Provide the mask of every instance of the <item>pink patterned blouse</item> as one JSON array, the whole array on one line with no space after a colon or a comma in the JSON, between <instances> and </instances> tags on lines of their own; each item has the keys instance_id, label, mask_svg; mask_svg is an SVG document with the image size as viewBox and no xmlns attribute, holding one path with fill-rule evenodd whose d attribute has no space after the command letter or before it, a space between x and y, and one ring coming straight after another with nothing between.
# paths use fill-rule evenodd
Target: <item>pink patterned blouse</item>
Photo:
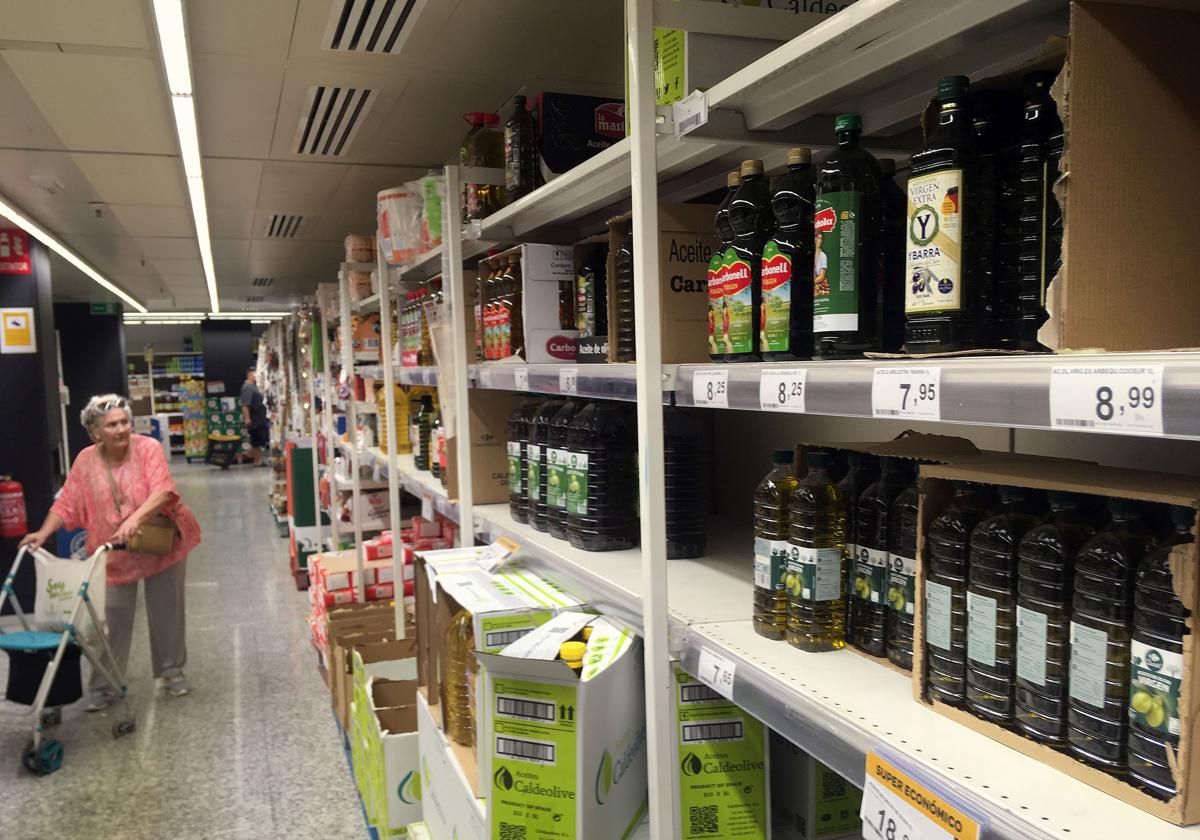
<instances>
[{"instance_id":1,"label":"pink patterned blouse","mask_svg":"<svg viewBox=\"0 0 1200 840\"><path fill-rule=\"evenodd\" d=\"M114 550L107 557L107 581L110 586L131 583L155 575L181 561L201 542L201 529L194 515L180 499L160 443L147 436L135 434L131 436L131 450L127 460L111 469L122 503L118 514L105 465L95 445L86 448L76 457L62 490L50 509L63 519L67 528L86 528L86 550L90 554L111 538L119 524L156 492L167 491L173 498L161 512L176 522L179 532L174 550L169 555L154 555Z\"/></svg>"}]
</instances>

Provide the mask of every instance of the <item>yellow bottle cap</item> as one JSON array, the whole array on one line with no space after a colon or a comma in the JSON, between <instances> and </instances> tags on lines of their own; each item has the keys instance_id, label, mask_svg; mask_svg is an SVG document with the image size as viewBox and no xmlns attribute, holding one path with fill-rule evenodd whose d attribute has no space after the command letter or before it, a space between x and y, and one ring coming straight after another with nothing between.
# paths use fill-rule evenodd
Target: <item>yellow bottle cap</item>
<instances>
[{"instance_id":1,"label":"yellow bottle cap","mask_svg":"<svg viewBox=\"0 0 1200 840\"><path fill-rule=\"evenodd\" d=\"M590 625L584 627L581 632L582 637L585 641L589 640L592 634L593 629Z\"/></svg>"},{"instance_id":2,"label":"yellow bottle cap","mask_svg":"<svg viewBox=\"0 0 1200 840\"><path fill-rule=\"evenodd\" d=\"M586 651L586 647L585 643L576 641L569 641L561 644L560 649L560 658L569 664L574 663L581 663Z\"/></svg>"}]
</instances>

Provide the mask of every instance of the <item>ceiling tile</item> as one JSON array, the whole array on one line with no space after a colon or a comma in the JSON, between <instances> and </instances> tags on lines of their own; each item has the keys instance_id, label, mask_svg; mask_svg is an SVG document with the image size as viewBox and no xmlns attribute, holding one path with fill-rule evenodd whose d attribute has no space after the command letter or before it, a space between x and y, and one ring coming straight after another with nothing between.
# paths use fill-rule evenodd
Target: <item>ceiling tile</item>
<instances>
[{"instance_id":1,"label":"ceiling tile","mask_svg":"<svg viewBox=\"0 0 1200 840\"><path fill-rule=\"evenodd\" d=\"M264 165L259 193L258 208L264 213L299 214L312 214L321 212L327 205L331 196L336 193L351 168L348 164L272 161ZM255 237L262 233L256 230Z\"/></svg>"},{"instance_id":2,"label":"ceiling tile","mask_svg":"<svg viewBox=\"0 0 1200 840\"><path fill-rule=\"evenodd\" d=\"M72 157L77 165L106 203L114 204L163 205L185 206L187 204L181 158L175 157L140 155L101 154L74 153Z\"/></svg>"},{"instance_id":3,"label":"ceiling tile","mask_svg":"<svg viewBox=\"0 0 1200 840\"><path fill-rule=\"evenodd\" d=\"M254 218L253 208L214 206L210 199L208 210L210 234L213 238L249 239L252 234L252 226Z\"/></svg>"},{"instance_id":4,"label":"ceiling tile","mask_svg":"<svg viewBox=\"0 0 1200 840\"><path fill-rule=\"evenodd\" d=\"M3 7L3 35L6 40L31 41L144 49L150 47L142 1L138 0L106 0L102 3L81 3L76 0L5 0Z\"/></svg>"},{"instance_id":5,"label":"ceiling tile","mask_svg":"<svg viewBox=\"0 0 1200 840\"><path fill-rule=\"evenodd\" d=\"M203 164L203 168L207 200L210 206L253 208L257 201L263 165L263 161L205 157Z\"/></svg>"},{"instance_id":6,"label":"ceiling tile","mask_svg":"<svg viewBox=\"0 0 1200 840\"><path fill-rule=\"evenodd\" d=\"M346 236L352 233L365 234L374 234L375 225L372 205L362 205L359 213L347 214L326 213L305 223L298 238L305 239L344 242Z\"/></svg>"},{"instance_id":7,"label":"ceiling tile","mask_svg":"<svg viewBox=\"0 0 1200 840\"><path fill-rule=\"evenodd\" d=\"M10 52L0 52L0 113L4 113L4 119L0 121L0 146L27 149L63 149L63 144L29 94L18 80L5 58Z\"/></svg>"},{"instance_id":8,"label":"ceiling tile","mask_svg":"<svg viewBox=\"0 0 1200 840\"><path fill-rule=\"evenodd\" d=\"M266 157L270 150L284 73L282 62L224 56L201 55L195 57L193 68L201 149L206 156Z\"/></svg>"},{"instance_id":9,"label":"ceiling tile","mask_svg":"<svg viewBox=\"0 0 1200 840\"><path fill-rule=\"evenodd\" d=\"M178 153L173 125L167 113L168 103L159 68L152 59L99 55L9 50L5 57L18 79L38 105L48 122L68 148L78 151L103 151L173 155Z\"/></svg>"},{"instance_id":10,"label":"ceiling tile","mask_svg":"<svg viewBox=\"0 0 1200 840\"><path fill-rule=\"evenodd\" d=\"M199 276L203 281L203 265L199 257L197 248L196 256L192 258L177 259L173 258L156 258L149 261L155 270L164 278L169 278L191 276Z\"/></svg>"},{"instance_id":11,"label":"ceiling tile","mask_svg":"<svg viewBox=\"0 0 1200 840\"><path fill-rule=\"evenodd\" d=\"M232 263L240 262L244 263L249 257L250 239L214 239L212 243L214 259L217 263L225 262Z\"/></svg>"},{"instance_id":12,"label":"ceiling tile","mask_svg":"<svg viewBox=\"0 0 1200 840\"><path fill-rule=\"evenodd\" d=\"M195 239L191 237L183 238L159 237L135 237L134 241L148 260L165 258L170 259L184 259L192 257L198 254L198 247Z\"/></svg>"},{"instance_id":13,"label":"ceiling tile","mask_svg":"<svg viewBox=\"0 0 1200 840\"><path fill-rule=\"evenodd\" d=\"M150 236L181 237L194 236L194 228L190 209L179 207L172 207L137 205L113 205L109 208L118 219L127 232L133 236Z\"/></svg>"},{"instance_id":14,"label":"ceiling tile","mask_svg":"<svg viewBox=\"0 0 1200 840\"><path fill-rule=\"evenodd\" d=\"M490 3L463 3L459 0L436 0L417 4L409 23L410 31L400 53L393 55L383 55L323 49L322 43L329 22L332 3L328 0L301 0L295 20L289 58L294 61L323 62L354 65L376 69L403 67L406 63L405 57L413 45L432 39L445 23L462 4L478 11ZM507 6L512 0L506 0L502 5Z\"/></svg>"},{"instance_id":15,"label":"ceiling tile","mask_svg":"<svg viewBox=\"0 0 1200 840\"><path fill-rule=\"evenodd\" d=\"M197 55L206 53L234 56L286 58L297 7L297 0L258 0L248 3L243 0L204 0L204 2L188 4L188 33L192 54Z\"/></svg>"}]
</instances>

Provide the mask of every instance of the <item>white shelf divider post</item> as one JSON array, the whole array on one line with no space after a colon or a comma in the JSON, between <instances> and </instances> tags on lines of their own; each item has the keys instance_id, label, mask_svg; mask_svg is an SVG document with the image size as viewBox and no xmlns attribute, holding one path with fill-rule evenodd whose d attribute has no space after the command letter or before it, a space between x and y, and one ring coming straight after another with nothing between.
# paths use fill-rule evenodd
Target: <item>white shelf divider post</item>
<instances>
[{"instance_id":1,"label":"white shelf divider post","mask_svg":"<svg viewBox=\"0 0 1200 840\"><path fill-rule=\"evenodd\" d=\"M383 424L386 428L376 430L387 443L389 514L389 519L393 542L393 581L397 591L394 598L396 614L395 621L395 633L397 640L406 638L406 612L404 590L403 552L400 548L401 514L400 509L400 481L395 430L396 418L395 383L393 361L393 340L391 318L391 295L389 271L382 248L377 248L377 273L379 292L381 346L380 350L384 381L386 420Z\"/></svg>"},{"instance_id":2,"label":"white shelf divider post","mask_svg":"<svg viewBox=\"0 0 1200 840\"><path fill-rule=\"evenodd\" d=\"M347 401L347 430L351 467L351 496L350 507L354 536L357 577L356 586L358 602L365 603L365 593L362 538L362 524L360 515L360 501L361 489L359 472L360 468L359 445L357 434L357 416L355 395L353 391L354 371L353 334L349 290L349 273L342 270L339 274L340 305L343 369L350 391ZM331 515L337 517L335 493L331 490Z\"/></svg>"},{"instance_id":3,"label":"white shelf divider post","mask_svg":"<svg viewBox=\"0 0 1200 840\"><path fill-rule=\"evenodd\" d=\"M325 547L324 532L322 517L320 487L319 444L320 440L317 409L316 366L312 357L313 340L310 332L308 347L304 348L302 354L307 361L301 375L307 378L308 417L310 421L312 440L312 466L315 519L318 553L323 552ZM320 328L321 318L319 306L313 306L310 310L310 331ZM290 328L291 322L298 321L303 316L297 313L288 317L283 323L288 323Z\"/></svg>"},{"instance_id":4,"label":"white shelf divider post","mask_svg":"<svg viewBox=\"0 0 1200 840\"><path fill-rule=\"evenodd\" d=\"M467 302L463 277L462 228L459 212L460 174L458 165L446 165L444 172L445 194L443 198L442 255L443 292L451 320L452 365L439 364L438 378L439 388L444 384L444 372L452 369L452 380L449 384L454 396L455 414L454 430L457 441L455 447L460 531L459 536L460 547L474 546L472 464L466 322Z\"/></svg>"},{"instance_id":5,"label":"white shelf divider post","mask_svg":"<svg viewBox=\"0 0 1200 840\"><path fill-rule=\"evenodd\" d=\"M330 515L331 547L335 552L340 545L340 529L333 503L335 498L334 483L335 472L334 461L336 455L334 409L335 390L332 382L330 348L328 337L328 327L327 314L332 309L334 299L333 295L337 288L334 284L323 283L318 286L318 321L321 333L323 376L322 381L326 460L330 485ZM320 495L317 499L319 511Z\"/></svg>"},{"instance_id":6,"label":"white shelf divider post","mask_svg":"<svg viewBox=\"0 0 1200 840\"><path fill-rule=\"evenodd\" d=\"M639 437L643 622L644 626L648 778L651 837L655 840L674 840L679 834L674 788L674 743L667 598L668 575L666 537L661 358L661 312L659 291L658 204L655 89L653 74L653 0L625 0L628 88L627 119L631 120L631 172L634 287L637 407L637 425Z\"/></svg>"}]
</instances>

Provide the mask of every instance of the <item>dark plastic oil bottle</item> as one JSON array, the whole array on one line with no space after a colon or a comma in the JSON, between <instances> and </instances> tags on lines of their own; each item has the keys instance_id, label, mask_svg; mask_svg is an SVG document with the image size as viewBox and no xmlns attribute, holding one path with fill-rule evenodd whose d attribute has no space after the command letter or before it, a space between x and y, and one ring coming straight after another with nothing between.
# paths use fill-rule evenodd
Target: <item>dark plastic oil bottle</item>
<instances>
[{"instance_id":1,"label":"dark plastic oil bottle","mask_svg":"<svg viewBox=\"0 0 1200 840\"><path fill-rule=\"evenodd\" d=\"M835 462L831 452L811 448L806 453L807 474L793 491L790 499L789 554L787 577L789 600L787 640L792 646L808 651L816 652L842 649L845 645L843 553L845 548L845 505L840 491L829 473Z\"/></svg>"},{"instance_id":2,"label":"dark plastic oil bottle","mask_svg":"<svg viewBox=\"0 0 1200 840\"><path fill-rule=\"evenodd\" d=\"M915 603L915 588L919 491L917 475L895 498L888 515L888 562L887 587L884 597L886 608L886 649L888 660L902 669L912 670Z\"/></svg>"},{"instance_id":3,"label":"dark plastic oil bottle","mask_svg":"<svg viewBox=\"0 0 1200 840\"><path fill-rule=\"evenodd\" d=\"M518 522L529 523L529 510L526 483L525 454L530 432L530 423L538 407L538 402L528 398L522 402L510 416L508 423L507 456L508 460L508 479L511 517Z\"/></svg>"},{"instance_id":4,"label":"dark plastic oil bottle","mask_svg":"<svg viewBox=\"0 0 1200 840\"><path fill-rule=\"evenodd\" d=\"M985 285L987 277L980 273L976 237L979 231L978 208L990 199L979 191L977 150L967 105L968 78L950 75L939 80L937 124L930 131L924 147L912 156L907 192L909 211L906 242L905 301L906 324L905 349L911 353L960 351L986 346L991 290Z\"/></svg>"},{"instance_id":5,"label":"dark plastic oil bottle","mask_svg":"<svg viewBox=\"0 0 1200 840\"><path fill-rule=\"evenodd\" d=\"M420 399L419 408L416 419L416 423L418 430L418 438L417 445L414 451L414 466L419 470L430 471L431 438L432 419L434 413L432 397L424 394Z\"/></svg>"},{"instance_id":6,"label":"dark plastic oil bottle","mask_svg":"<svg viewBox=\"0 0 1200 840\"><path fill-rule=\"evenodd\" d=\"M568 428L567 443L569 458L567 469L567 538L573 546L592 551L605 551L632 548L638 540L638 518L632 503L636 493L636 428L628 405L608 401L598 401L590 404L577 414Z\"/></svg>"},{"instance_id":7,"label":"dark plastic oil bottle","mask_svg":"<svg viewBox=\"0 0 1200 840\"><path fill-rule=\"evenodd\" d=\"M716 211L715 228L721 247L714 252L709 264L707 274L708 298L708 336L710 358L715 361L723 361L730 350L726 343L728 328L723 322L724 283L726 270L733 259L732 245L734 233L729 221L729 206L740 184L740 174L737 169L727 173L726 184L727 191Z\"/></svg>"},{"instance_id":8,"label":"dark plastic oil bottle","mask_svg":"<svg viewBox=\"0 0 1200 840\"><path fill-rule=\"evenodd\" d=\"M1147 504L1115 497L1108 503L1113 522L1081 548L1076 558L1073 609L1070 627L1069 702L1068 711L1068 749L1073 757L1105 772L1120 774L1127 770L1126 741L1130 695L1130 644L1135 572L1145 557L1156 547L1158 530L1150 518Z\"/></svg>"},{"instance_id":9,"label":"dark plastic oil bottle","mask_svg":"<svg viewBox=\"0 0 1200 840\"><path fill-rule=\"evenodd\" d=\"M886 595L888 570L888 529L890 510L896 498L912 480L905 461L897 458L883 456L880 460L880 474L859 496L856 506L854 576L852 595L851 641L859 649L881 659L886 656Z\"/></svg>"},{"instance_id":10,"label":"dark plastic oil bottle","mask_svg":"<svg viewBox=\"0 0 1200 840\"><path fill-rule=\"evenodd\" d=\"M537 530L547 531L556 538L567 540L567 501L566 497L567 477L566 472L570 454L567 440L569 427L575 416L583 408L584 402L569 398L549 421L547 431L546 488L544 507L541 503L535 508L533 524Z\"/></svg>"},{"instance_id":11,"label":"dark plastic oil bottle","mask_svg":"<svg viewBox=\"0 0 1200 840\"><path fill-rule=\"evenodd\" d=\"M1047 288L1061 262L1062 213L1051 187L1057 179L1064 143L1064 129L1049 91L1056 74L1040 70L1026 75L1022 82L1022 91L1025 99L1024 116L1020 133L1020 255L1019 259L1020 315L1017 343L1019 349L1034 351L1046 350L1037 340L1037 331L1047 319L1045 304Z\"/></svg>"},{"instance_id":12,"label":"dark plastic oil bottle","mask_svg":"<svg viewBox=\"0 0 1200 840\"><path fill-rule=\"evenodd\" d=\"M754 493L754 576L753 627L759 635L775 640L782 640L786 637L788 608L787 565L790 548L788 537L791 495L799 482L794 466L795 453L790 449L777 449L772 454L772 469L759 483Z\"/></svg>"},{"instance_id":13,"label":"dark plastic oil bottle","mask_svg":"<svg viewBox=\"0 0 1200 840\"><path fill-rule=\"evenodd\" d=\"M1176 506L1170 510L1174 531L1140 565L1136 576L1131 653L1132 668L1129 705L1128 759L1130 779L1159 799L1169 800L1176 794L1176 786L1167 757L1167 748L1178 751L1180 738L1180 694L1183 671L1183 636L1188 633L1185 623L1189 613L1174 590L1170 559L1172 549L1195 542L1193 531L1196 518L1196 509Z\"/></svg>"},{"instance_id":14,"label":"dark plastic oil bottle","mask_svg":"<svg viewBox=\"0 0 1200 840\"><path fill-rule=\"evenodd\" d=\"M895 353L901 350L904 342L905 314L904 270L905 266L905 228L907 220L907 199L904 189L895 182L895 160L882 157L879 161L882 175L880 186L882 232L880 236L882 272L882 281L879 288L881 317L881 348L884 352Z\"/></svg>"},{"instance_id":15,"label":"dark plastic oil bottle","mask_svg":"<svg viewBox=\"0 0 1200 840\"><path fill-rule=\"evenodd\" d=\"M777 230L763 248L761 272L762 291L758 319L759 341L762 358L768 361L804 359L810 358L813 346L812 327L812 277L809 268L813 260L813 209L815 193L811 168L811 149L795 148L788 151L788 171L778 179L772 191L771 208Z\"/></svg>"},{"instance_id":16,"label":"dark plastic oil bottle","mask_svg":"<svg viewBox=\"0 0 1200 840\"><path fill-rule=\"evenodd\" d=\"M929 696L951 705L961 706L964 701L967 630L966 597L969 545L972 530L984 515L995 495L982 485L955 480L952 495L939 515L930 522L926 544L927 561L925 638Z\"/></svg>"},{"instance_id":17,"label":"dark plastic oil bottle","mask_svg":"<svg viewBox=\"0 0 1200 840\"><path fill-rule=\"evenodd\" d=\"M440 411L435 411L430 424L430 440L429 463L430 471L435 478L441 478L441 464L437 448L439 439L442 431L442 421Z\"/></svg>"},{"instance_id":18,"label":"dark plastic oil bottle","mask_svg":"<svg viewBox=\"0 0 1200 840\"><path fill-rule=\"evenodd\" d=\"M706 436L696 414L680 408L668 406L663 408L666 527L668 559L694 558L704 555L706 545L710 503L709 494L709 474L711 466Z\"/></svg>"},{"instance_id":19,"label":"dark plastic oil bottle","mask_svg":"<svg viewBox=\"0 0 1200 840\"><path fill-rule=\"evenodd\" d=\"M1014 333L1018 283L1015 268L1016 250L1012 247L1016 241L1009 216L1014 188L1009 160L1015 126L1019 120L1019 101L1010 93L1000 89L971 92L969 103L972 131L977 152L978 169L976 193L980 200L976 207L975 235L971 238L975 245L977 269L982 279L981 286L991 290L988 303L987 344L994 347L1011 347Z\"/></svg>"},{"instance_id":20,"label":"dark plastic oil bottle","mask_svg":"<svg viewBox=\"0 0 1200 840\"><path fill-rule=\"evenodd\" d=\"M1013 722L1016 655L1016 616L1018 548L1024 534L1037 524L1045 507L1039 491L1009 486L999 486L1000 503L971 533L967 591L967 622L966 707L977 716L1003 726L1011 726Z\"/></svg>"},{"instance_id":21,"label":"dark plastic oil bottle","mask_svg":"<svg viewBox=\"0 0 1200 840\"><path fill-rule=\"evenodd\" d=\"M758 359L760 350L757 325L761 303L761 274L763 250L774 228L769 188L763 173L762 160L745 160L740 167L740 184L729 206L729 222L735 235L732 245L733 257L724 274L720 344L727 346L726 361L746 361Z\"/></svg>"},{"instance_id":22,"label":"dark plastic oil bottle","mask_svg":"<svg viewBox=\"0 0 1200 840\"><path fill-rule=\"evenodd\" d=\"M845 550L842 563L845 579L844 590L845 640L851 643L854 632L852 605L855 577L855 562L858 554L857 543L858 501L861 494L879 475L878 458L866 453L846 451L847 471L837 483L845 508Z\"/></svg>"},{"instance_id":23,"label":"dark plastic oil bottle","mask_svg":"<svg viewBox=\"0 0 1200 840\"><path fill-rule=\"evenodd\" d=\"M575 322L571 327L578 330L581 337L607 337L608 332L606 267L607 255L605 247L601 245L594 245L587 248L580 266L576 274L575 289L575 298L573 310Z\"/></svg>"},{"instance_id":24,"label":"dark plastic oil bottle","mask_svg":"<svg viewBox=\"0 0 1200 840\"><path fill-rule=\"evenodd\" d=\"M529 420L527 440L523 454L524 485L527 513L527 522L537 528L538 524L538 512L540 508L543 526L545 522L545 504L547 489L547 451L549 447L549 428L551 420L566 405L564 400L555 398L546 400L540 404Z\"/></svg>"},{"instance_id":25,"label":"dark plastic oil bottle","mask_svg":"<svg viewBox=\"0 0 1200 840\"><path fill-rule=\"evenodd\" d=\"M526 108L526 96L516 94L513 101L512 112L504 126L505 188L507 203L515 201L535 189L538 171L538 160L533 117Z\"/></svg>"},{"instance_id":26,"label":"dark plastic oil bottle","mask_svg":"<svg viewBox=\"0 0 1200 840\"><path fill-rule=\"evenodd\" d=\"M880 349L880 298L878 285L882 271L879 239L881 230L880 167L878 161L858 144L862 119L856 114L842 114L834 121L838 147L818 169L814 210L814 294L813 307L814 359L852 358Z\"/></svg>"},{"instance_id":27,"label":"dark plastic oil bottle","mask_svg":"<svg viewBox=\"0 0 1200 840\"><path fill-rule=\"evenodd\" d=\"M615 359L619 362L630 362L635 360L635 318L632 220L626 223L624 230L624 239L614 257L615 287L615 298L616 310L614 314L617 321Z\"/></svg>"},{"instance_id":28,"label":"dark plastic oil bottle","mask_svg":"<svg viewBox=\"0 0 1200 840\"><path fill-rule=\"evenodd\" d=\"M1070 493L1053 491L1047 494L1051 510L1042 522L1027 532L1018 547L1017 646L1015 705L1016 726L1023 735L1057 749L1066 748L1066 719L1069 648L1069 630L1075 557L1080 548L1094 536L1102 520L1101 511L1089 498Z\"/></svg>"}]
</instances>

